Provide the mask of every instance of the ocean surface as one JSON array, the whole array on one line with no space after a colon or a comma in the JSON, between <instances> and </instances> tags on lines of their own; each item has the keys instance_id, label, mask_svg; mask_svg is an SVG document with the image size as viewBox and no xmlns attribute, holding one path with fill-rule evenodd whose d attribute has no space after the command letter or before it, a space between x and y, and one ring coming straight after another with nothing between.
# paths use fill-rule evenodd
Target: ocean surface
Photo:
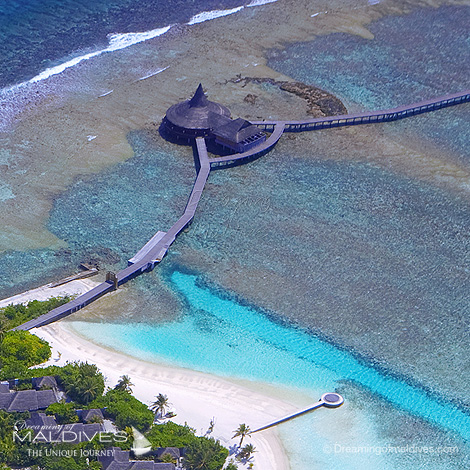
<instances>
[{"instance_id":1,"label":"ocean surface","mask_svg":"<svg viewBox=\"0 0 470 470\"><path fill-rule=\"evenodd\" d=\"M272 153L246 166L212 173L190 230L182 234L158 269L128 284L117 297L102 300L69 320L79 334L128 354L225 376L269 383L284 390L296 390L315 401L325 391L338 391L347 400L342 408L326 413L313 413L279 428L293 468L364 469L468 469L470 428L468 326L470 281L469 104L373 128L321 131L307 135L285 135ZM148 122L162 113L145 107L145 92L128 94L121 82L157 80L156 95L163 110L182 95L163 96L167 72L193 57L211 55L210 47L199 47L192 39L201 23L214 25L209 33L233 41L240 40L228 27L244 18L250 25L260 24L284 2L189 1L149 2L143 1L67 2L37 1L3 3L0 8L2 42L0 161L0 209L5 222L0 241L16 240L25 249L8 248L0 254L0 294L2 298L72 273L83 260L99 261L103 269L118 270L156 231L168 229L183 210L195 176L191 149L166 143ZM349 110L386 108L468 88L470 6L417 7L410 3L406 13L371 15L369 39L341 31L308 38L263 49L269 68L294 79L320 86L342 98ZM285 2L293 17L320 28L328 7ZM36 96L47 147L44 151L22 126ZM337 2L338 22L357 12L382 11L380 4ZM99 119L119 121L127 145L101 142L109 127L99 128ZM38 241L27 232L37 213L46 234ZM80 135L80 148L62 144L61 132ZM262 85L259 100L279 97L279 90ZM201 72L187 67L178 79L196 82ZM221 74L228 63L213 66L226 81L235 76ZM343 451L340 446L368 448L361 452ZM58 108L62 120L54 121L50 106ZM96 102L109 114L93 114ZM66 164L59 162L61 155L75 155ZM15 201L26 213L7 208ZM18 225L6 220L18 214ZM60 178L73 168L71 179ZM110 97L118 104L102 104ZM57 158L47 151L57 147ZM393 451L408 446L415 450Z\"/></svg>"}]
</instances>

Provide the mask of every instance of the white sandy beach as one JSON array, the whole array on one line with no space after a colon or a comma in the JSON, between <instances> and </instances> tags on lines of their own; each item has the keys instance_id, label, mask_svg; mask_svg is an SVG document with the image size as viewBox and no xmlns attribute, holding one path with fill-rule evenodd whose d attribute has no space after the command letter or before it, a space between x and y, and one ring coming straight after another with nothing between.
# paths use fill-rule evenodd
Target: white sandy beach
<instances>
[{"instance_id":1,"label":"white sandy beach","mask_svg":"<svg viewBox=\"0 0 470 470\"><path fill-rule=\"evenodd\" d=\"M62 297L67 296L80 295L90 290L100 283L88 278L84 279L75 280L56 287L49 287L49 285L45 285L8 298L0 300L0 308L5 307L11 304L23 304L35 300L42 301L47 300L52 297Z\"/></svg>"},{"instance_id":2,"label":"white sandy beach","mask_svg":"<svg viewBox=\"0 0 470 470\"><path fill-rule=\"evenodd\" d=\"M238 443L238 439L231 439L234 430L242 423L247 423L253 430L261 426L296 410L295 406L286 402L215 376L172 366L142 361L99 346L77 335L62 321L30 331L48 341L52 349L52 357L46 365L63 365L69 361L86 361L96 364L105 376L107 385L113 387L122 375L129 375L134 386L132 391L136 397L143 402L150 405L159 392L168 395L171 405L176 409L177 415L173 420L180 424L186 423L197 430L198 434L205 435L211 420L215 417L215 426L212 435L229 448ZM286 470L290 469L287 457L275 430L267 430L244 440L252 443L256 449L253 460L259 469ZM91 289L98 283L89 279L81 279L52 288L46 285L0 301L0 308L12 304L26 303L32 300L46 300L52 297L71 295L79 295Z\"/></svg>"},{"instance_id":3,"label":"white sandy beach","mask_svg":"<svg viewBox=\"0 0 470 470\"><path fill-rule=\"evenodd\" d=\"M75 334L64 322L58 322L32 331L33 333L47 340L53 349L52 359L46 365L63 365L68 361L81 360L96 364L105 376L107 385L113 387L122 375L129 375L134 386L132 391L136 397L143 402L150 405L158 393L166 394L178 414L173 420L180 424L186 423L197 430L198 434L204 435L212 418L216 418L212 436L220 440L224 446L230 447L238 443L238 439L231 439L233 432L242 422L254 429L296 410L295 406L279 399L252 390L215 376L194 371L161 364L146 362L100 347ZM250 442L257 448L253 460L257 469L284 470L290 469L289 463L284 450L275 430L267 430L246 438L244 442Z\"/></svg>"}]
</instances>

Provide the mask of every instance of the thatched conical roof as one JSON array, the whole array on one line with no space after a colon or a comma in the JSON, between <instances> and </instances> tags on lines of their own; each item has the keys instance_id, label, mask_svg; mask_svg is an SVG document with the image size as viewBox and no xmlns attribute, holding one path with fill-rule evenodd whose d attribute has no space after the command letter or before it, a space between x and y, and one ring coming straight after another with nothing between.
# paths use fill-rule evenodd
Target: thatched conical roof
<instances>
[{"instance_id":1,"label":"thatched conical roof","mask_svg":"<svg viewBox=\"0 0 470 470\"><path fill-rule=\"evenodd\" d=\"M191 129L212 129L226 123L231 115L229 109L222 105L208 100L200 83L194 95L191 99L172 106L167 110L166 117L172 124L182 128Z\"/></svg>"}]
</instances>

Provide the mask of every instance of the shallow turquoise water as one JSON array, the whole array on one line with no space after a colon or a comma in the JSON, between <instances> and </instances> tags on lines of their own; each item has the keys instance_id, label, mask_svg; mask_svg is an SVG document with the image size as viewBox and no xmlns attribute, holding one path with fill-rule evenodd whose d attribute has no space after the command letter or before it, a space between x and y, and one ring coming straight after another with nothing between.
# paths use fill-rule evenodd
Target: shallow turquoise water
<instances>
[{"instance_id":1,"label":"shallow turquoise water","mask_svg":"<svg viewBox=\"0 0 470 470\"><path fill-rule=\"evenodd\" d=\"M248 166L212 174L191 230L181 236L158 271L129 285L135 295L147 289L139 324L78 324L86 334L112 336L114 347L147 357L149 350L159 359L223 374L228 373L291 386L338 389L355 409L366 407L370 421L358 430L383 443L414 442L436 445L460 442L448 428L468 436L468 417L450 403L436 398L448 394L463 407L468 406L468 356L469 228L470 214L468 202L426 185L365 164L335 162L334 151L318 155L315 139L324 139L344 152L349 144L326 132L316 133L303 149L292 150L283 139L274 152ZM167 145L143 132L128 136L137 156L98 175L81 179L55 201L48 227L72 247L72 252L45 250L1 255L3 291L72 271L87 256L98 258L104 267L119 268L154 232L169 227L184 207L194 174L190 151ZM381 108L449 91L447 86L468 87L468 60L458 60L468 54L465 9L424 10L404 17L387 18L370 26L377 38L371 42L347 35L332 35L288 50L281 62L292 77L319 84L363 108ZM302 468L338 468L461 469L469 467L462 455L438 459L429 456L398 458L390 455L375 459L347 455L319 458L320 443L307 434L319 421L328 426L317 413L283 429L295 462ZM255 309L196 285L187 276L173 277L167 284L184 303L179 321L154 327L155 299L163 302L152 282L177 264L195 269L251 301L317 332L321 331L335 340L334 344L270 320ZM388 129L403 129L459 151L464 162L468 151L468 107L461 107L394 124ZM452 31L448 42L426 40L440 14L443 19L436 31ZM428 65L424 74L422 57L446 60ZM430 425L409 413L423 415L440 426ZM395 376L381 374L376 366L397 372ZM435 395L426 395L416 384L425 384ZM367 360L359 361L347 351L360 352ZM404 398L406 412L396 402ZM143 339L144 351L134 349ZM315 61L305 60L316 50ZM366 147L358 159L368 157Z\"/></svg>"},{"instance_id":2,"label":"shallow turquoise water","mask_svg":"<svg viewBox=\"0 0 470 470\"><path fill-rule=\"evenodd\" d=\"M161 360L197 370L267 382L306 390L314 399L319 390L326 391L339 390L347 399L355 400L351 385L373 396L377 396L406 413L426 421L445 430L449 430L465 439L470 439L470 415L444 399L429 394L419 386L410 384L403 378L388 375L327 341L291 325L280 323L273 317L237 300L221 290L202 284L197 275L176 271L171 274L170 282L186 306L184 315L176 321L162 325L71 322L73 328L96 342L144 359ZM316 415L285 428L298 436L300 430L316 426L315 419L324 419ZM345 456L330 455L328 459L333 468L339 468ZM318 446L320 442L313 440L307 445ZM360 465L363 459L358 459L353 465ZM375 441L373 445L386 445Z\"/></svg>"}]
</instances>

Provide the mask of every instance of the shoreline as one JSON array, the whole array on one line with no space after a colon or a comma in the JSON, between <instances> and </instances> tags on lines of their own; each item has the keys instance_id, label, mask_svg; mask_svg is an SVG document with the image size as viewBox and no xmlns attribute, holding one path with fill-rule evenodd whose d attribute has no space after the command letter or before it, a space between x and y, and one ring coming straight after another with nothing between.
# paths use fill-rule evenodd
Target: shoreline
<instances>
[{"instance_id":1,"label":"shoreline","mask_svg":"<svg viewBox=\"0 0 470 470\"><path fill-rule=\"evenodd\" d=\"M11 304L25 304L34 300L42 301L47 300L53 297L78 296L87 292L101 283L99 282L87 278L83 279L77 279L55 287L49 287L49 284L34 288L22 293L0 300L0 308L3 308Z\"/></svg>"},{"instance_id":2,"label":"shoreline","mask_svg":"<svg viewBox=\"0 0 470 470\"><path fill-rule=\"evenodd\" d=\"M167 395L177 414L173 421L179 424L186 424L196 429L197 435L204 435L211 420L215 418L214 432L209 435L220 440L222 444L230 449L237 444L238 439L231 439L233 432L242 422L254 429L287 414L297 410L297 406L270 395L256 391L252 388L209 374L159 363L140 360L119 352L108 349L95 344L78 335L61 322L34 329L30 332L48 341L52 349L52 357L47 363L40 365L63 365L68 361L86 361L96 364L105 377L107 386L113 387L122 375L127 375L131 378L133 393L140 401L150 405L157 394L162 393ZM253 460L257 468L275 470L290 470L290 464L276 429L270 429L246 439L246 443L250 442L257 448Z\"/></svg>"},{"instance_id":3,"label":"shoreline","mask_svg":"<svg viewBox=\"0 0 470 470\"><path fill-rule=\"evenodd\" d=\"M150 404L159 392L168 395L171 405L176 408L177 416L172 420L179 424L187 424L196 429L197 435L204 435L211 420L215 417L216 424L212 435L229 449L237 443L238 439L231 439L233 432L241 422L245 422L253 429L294 411L299 407L285 401L285 393L276 393L276 387L243 380L221 378L217 376L163 363L148 362L94 343L74 331L63 322L56 322L42 327L33 329L30 332L49 342L52 350L51 359L37 368L51 365L64 366L67 362L84 361L96 364L105 377L106 386L113 387L122 375L129 375L133 384L133 395L146 404ZM245 440L254 444L256 451L253 460L259 468L274 470L291 470L286 452L276 429L270 429ZM0 300L0 308L13 304L26 303L33 300L46 300L52 297L79 295L90 290L100 283L89 279L80 279L55 287L43 286ZM296 400L303 401L299 393ZM245 467L239 463L239 468Z\"/></svg>"}]
</instances>

